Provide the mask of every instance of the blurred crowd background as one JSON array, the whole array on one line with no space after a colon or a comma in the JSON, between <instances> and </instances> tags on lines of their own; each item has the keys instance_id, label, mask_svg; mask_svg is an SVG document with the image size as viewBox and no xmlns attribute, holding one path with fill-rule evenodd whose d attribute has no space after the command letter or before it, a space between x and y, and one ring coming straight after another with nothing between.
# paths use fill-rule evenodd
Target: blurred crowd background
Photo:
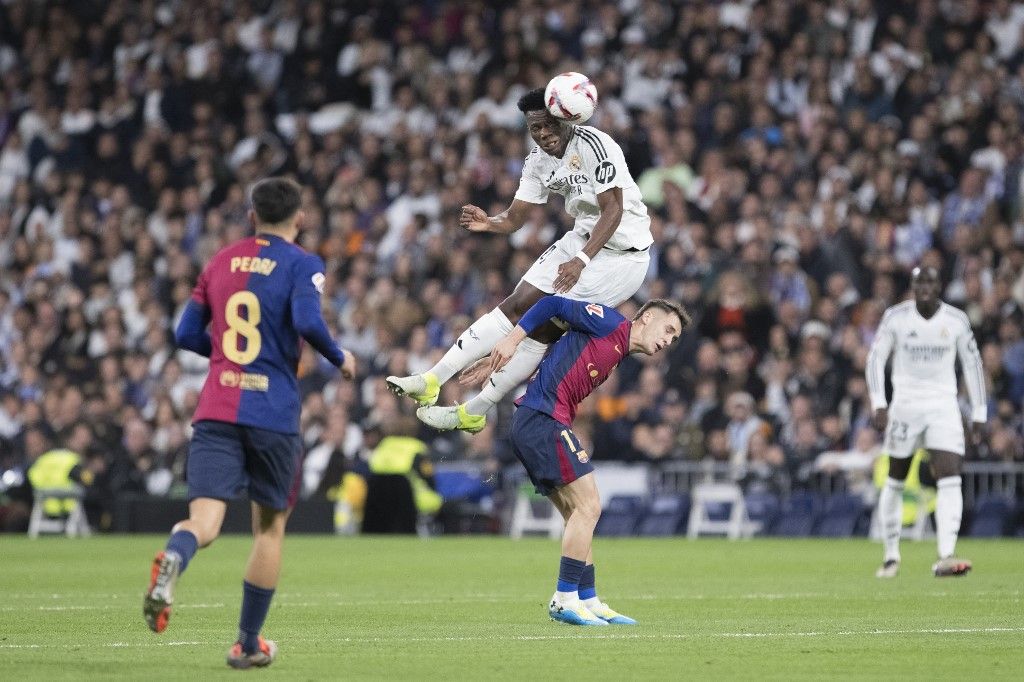
<instances>
[{"instance_id":1,"label":"blurred crowd background","mask_svg":"<svg viewBox=\"0 0 1024 682\"><path fill-rule=\"evenodd\" d=\"M259 177L287 173L303 184L307 226L299 241L328 264L323 313L340 344L360 357L361 377L348 383L309 350L302 359L303 433L308 449L303 492L318 496L387 433L416 431L411 407L385 391L383 376L427 369L471 321L503 300L538 254L572 224L557 202L535 208L525 228L510 237L467 234L457 226L459 207L470 202L496 214L511 202L530 143L515 100L563 70L581 71L597 84L601 104L590 123L618 140L649 207L655 239L649 276L637 299L663 295L683 302L698 321L667 357L629 359L583 407L576 429L599 461L726 461L780 488L800 485L823 452L870 459L878 451L862 370L883 309L907 296L910 269L919 262L937 266L944 277L944 300L967 311L983 354L991 422L969 459L1022 460L1024 277L1024 5L1000 0L667 2L659 0L509 0L505 2L86 0L0 2L0 470L23 468L51 446L79 451L96 480L93 494L106 501L125 492L180 495L192 412L205 377L206 360L173 347L172 331L202 266L216 250L248 234L246 191ZM438 461L473 460L493 471L512 461L505 443L510 400L477 437L419 431ZM440 396L448 405L471 391L452 381Z\"/></svg>"}]
</instances>

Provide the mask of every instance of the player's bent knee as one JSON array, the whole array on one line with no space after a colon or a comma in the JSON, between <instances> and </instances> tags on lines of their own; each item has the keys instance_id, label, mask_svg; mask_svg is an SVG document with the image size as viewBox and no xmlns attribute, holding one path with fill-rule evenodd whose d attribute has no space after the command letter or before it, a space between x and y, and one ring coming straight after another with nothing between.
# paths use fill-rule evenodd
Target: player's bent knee
<instances>
[{"instance_id":1,"label":"player's bent knee","mask_svg":"<svg viewBox=\"0 0 1024 682\"><path fill-rule=\"evenodd\" d=\"M521 283L512 294L497 306L507 318L514 324L538 301L546 295L545 292L525 283Z\"/></svg>"},{"instance_id":2,"label":"player's bent knee","mask_svg":"<svg viewBox=\"0 0 1024 682\"><path fill-rule=\"evenodd\" d=\"M574 512L578 514L589 522L596 524L601 515L602 511L599 499L585 500L575 506Z\"/></svg>"},{"instance_id":3,"label":"player's bent knee","mask_svg":"<svg viewBox=\"0 0 1024 682\"><path fill-rule=\"evenodd\" d=\"M282 510L256 505L254 509L253 520L253 533L258 536L275 537L283 537L287 520L289 514L289 510Z\"/></svg>"},{"instance_id":4,"label":"player's bent knee","mask_svg":"<svg viewBox=\"0 0 1024 682\"><path fill-rule=\"evenodd\" d=\"M498 305L498 308L508 319L511 323L516 324L532 305L532 303L524 297L517 294L514 294Z\"/></svg>"},{"instance_id":5,"label":"player's bent knee","mask_svg":"<svg viewBox=\"0 0 1024 682\"><path fill-rule=\"evenodd\" d=\"M210 545L219 537L221 528L220 524L207 524L198 526L199 534L198 532L197 537L200 547L207 547Z\"/></svg>"},{"instance_id":6,"label":"player's bent knee","mask_svg":"<svg viewBox=\"0 0 1024 682\"><path fill-rule=\"evenodd\" d=\"M510 297L498 305L497 307L508 319L511 323L515 324L521 316L521 314L516 312L517 310L517 306L514 300L514 297L510 296Z\"/></svg>"}]
</instances>

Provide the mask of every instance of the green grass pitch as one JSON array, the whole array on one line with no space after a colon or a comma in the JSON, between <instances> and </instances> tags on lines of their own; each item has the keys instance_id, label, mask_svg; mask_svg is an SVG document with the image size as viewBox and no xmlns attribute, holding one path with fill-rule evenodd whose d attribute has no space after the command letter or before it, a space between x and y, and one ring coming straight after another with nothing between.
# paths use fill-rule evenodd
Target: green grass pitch
<instances>
[{"instance_id":1,"label":"green grass pitch","mask_svg":"<svg viewBox=\"0 0 1024 682\"><path fill-rule=\"evenodd\" d=\"M756 540L747 542L628 539L598 539L595 547L599 593L616 608L640 621L635 627L578 628L551 622L545 612L557 571L558 544L542 539L292 537L287 540L283 577L264 632L281 646L280 658L267 671L229 671L223 657L235 634L248 538L227 536L199 554L179 584L169 630L158 636L146 629L140 609L151 557L164 538L126 535L83 540L0 538L0 679L174 679L203 680L248 674L270 679L546 680L811 679L1021 679L1024 674L1024 543L1017 541L962 541L959 550L975 562L975 572L964 578L934 579L929 572L934 543L905 543L902 576L885 582L873 578L881 549L865 540Z\"/></svg>"}]
</instances>

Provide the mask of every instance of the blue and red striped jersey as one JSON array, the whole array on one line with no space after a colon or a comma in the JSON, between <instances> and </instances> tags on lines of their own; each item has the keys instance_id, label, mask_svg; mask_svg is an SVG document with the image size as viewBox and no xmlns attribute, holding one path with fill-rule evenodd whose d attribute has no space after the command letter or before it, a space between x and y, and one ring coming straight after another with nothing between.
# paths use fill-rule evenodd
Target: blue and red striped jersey
<instances>
[{"instance_id":1,"label":"blue and red striped jersey","mask_svg":"<svg viewBox=\"0 0 1024 682\"><path fill-rule=\"evenodd\" d=\"M175 334L179 346L210 357L209 371L193 420L213 420L252 426L285 433L298 433L301 404L296 372L304 338L337 367L345 358L331 337L321 316L320 299L325 270L321 258L280 237L262 233L227 246L216 254L204 268Z\"/></svg>"},{"instance_id":2,"label":"blue and red striped jersey","mask_svg":"<svg viewBox=\"0 0 1024 682\"><path fill-rule=\"evenodd\" d=\"M529 333L551 318L557 318L569 325L569 330L550 348L529 385L525 394L517 403L547 414L562 424L571 427L579 404L598 386L605 381L611 372L629 352L629 340L632 323L614 309L598 304L568 299L560 296L547 296L536 303L520 320L519 325Z\"/></svg>"}]
</instances>

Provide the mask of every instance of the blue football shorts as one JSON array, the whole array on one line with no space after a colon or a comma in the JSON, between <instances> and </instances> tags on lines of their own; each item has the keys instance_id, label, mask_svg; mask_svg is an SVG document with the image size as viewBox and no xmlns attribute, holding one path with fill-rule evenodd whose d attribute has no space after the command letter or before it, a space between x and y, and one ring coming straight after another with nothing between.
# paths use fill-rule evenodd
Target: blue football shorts
<instances>
[{"instance_id":1,"label":"blue football shorts","mask_svg":"<svg viewBox=\"0 0 1024 682\"><path fill-rule=\"evenodd\" d=\"M298 495L301 477L302 443L299 435L282 433L250 426L203 419L194 424L186 469L189 501L202 497L228 501L239 498L246 491L250 500L266 507L282 510L293 507Z\"/></svg>"},{"instance_id":2,"label":"blue football shorts","mask_svg":"<svg viewBox=\"0 0 1024 682\"><path fill-rule=\"evenodd\" d=\"M589 455L571 429L548 415L528 407L519 407L514 414L511 425L510 439L515 454L524 466L538 493L547 496L556 489L594 471Z\"/></svg>"}]
</instances>

